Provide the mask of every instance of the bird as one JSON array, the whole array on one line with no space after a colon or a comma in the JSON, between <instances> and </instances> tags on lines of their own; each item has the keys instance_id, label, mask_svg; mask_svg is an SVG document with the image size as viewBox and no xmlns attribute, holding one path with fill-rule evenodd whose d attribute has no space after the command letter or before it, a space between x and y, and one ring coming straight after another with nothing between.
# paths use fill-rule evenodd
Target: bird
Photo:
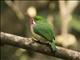
<instances>
[{"instance_id":1,"label":"bird","mask_svg":"<svg viewBox=\"0 0 80 60\"><path fill-rule=\"evenodd\" d=\"M34 38L37 40L40 40L38 41L43 40L40 42L47 42L53 52L57 51L56 50L55 39L55 35L54 31L52 27L48 22L48 21L41 16L36 16L30 19L31 20L32 20L31 28L33 37Z\"/></svg>"}]
</instances>

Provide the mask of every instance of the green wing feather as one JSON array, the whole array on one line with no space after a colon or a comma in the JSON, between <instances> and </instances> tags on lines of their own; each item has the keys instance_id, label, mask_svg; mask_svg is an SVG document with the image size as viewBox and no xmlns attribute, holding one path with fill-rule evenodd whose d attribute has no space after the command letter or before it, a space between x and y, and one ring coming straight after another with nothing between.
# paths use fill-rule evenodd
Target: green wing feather
<instances>
[{"instance_id":1,"label":"green wing feather","mask_svg":"<svg viewBox=\"0 0 80 60\"><path fill-rule=\"evenodd\" d=\"M33 29L36 34L40 35L40 36L45 38L46 40L51 41L54 39L55 41L55 38L53 30L49 24L47 23L38 23Z\"/></svg>"}]
</instances>

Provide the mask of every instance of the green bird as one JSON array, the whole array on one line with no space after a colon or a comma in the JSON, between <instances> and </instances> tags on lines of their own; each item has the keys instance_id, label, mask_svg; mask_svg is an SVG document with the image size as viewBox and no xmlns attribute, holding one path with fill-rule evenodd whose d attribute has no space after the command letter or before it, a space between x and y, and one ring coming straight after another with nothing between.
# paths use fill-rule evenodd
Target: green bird
<instances>
[{"instance_id":1,"label":"green bird","mask_svg":"<svg viewBox=\"0 0 80 60\"><path fill-rule=\"evenodd\" d=\"M40 16L35 16L34 18L31 19L33 20L33 24L31 25L32 27L31 29L33 33L32 34L33 34L34 38L36 38L37 40L44 40L44 42L48 42L49 45L52 51L54 52L54 51L56 51L56 45L55 45L55 41L54 40L55 40L55 35L54 35L54 31L51 25L48 23L48 21L44 19L43 17ZM42 42L43 42L43 41Z\"/></svg>"}]
</instances>

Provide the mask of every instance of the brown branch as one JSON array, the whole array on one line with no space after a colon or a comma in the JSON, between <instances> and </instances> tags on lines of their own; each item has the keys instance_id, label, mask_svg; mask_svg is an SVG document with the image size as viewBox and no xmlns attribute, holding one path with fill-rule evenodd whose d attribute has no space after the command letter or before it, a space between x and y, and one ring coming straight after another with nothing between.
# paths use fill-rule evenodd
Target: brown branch
<instances>
[{"instance_id":1,"label":"brown branch","mask_svg":"<svg viewBox=\"0 0 80 60\"><path fill-rule=\"evenodd\" d=\"M49 46L42 44L38 44L40 43L35 42L30 38L26 38L14 35L2 32L1 31L0 36L1 40L0 38L1 42L1 43L10 44L8 45L16 46L21 48L28 49L28 48L34 50L32 51L40 52L40 53L48 55L53 56L64 59L65 59L69 60L67 59L72 60L80 60L80 52L75 51L64 48L57 46L56 45L57 49L55 53L55 54L51 52L51 49L50 51Z\"/></svg>"},{"instance_id":2,"label":"brown branch","mask_svg":"<svg viewBox=\"0 0 80 60\"><path fill-rule=\"evenodd\" d=\"M17 5L14 5L12 1L9 1L5 0L5 3L14 11L16 15L19 19L19 20L23 20L25 17L23 13L22 13Z\"/></svg>"}]
</instances>

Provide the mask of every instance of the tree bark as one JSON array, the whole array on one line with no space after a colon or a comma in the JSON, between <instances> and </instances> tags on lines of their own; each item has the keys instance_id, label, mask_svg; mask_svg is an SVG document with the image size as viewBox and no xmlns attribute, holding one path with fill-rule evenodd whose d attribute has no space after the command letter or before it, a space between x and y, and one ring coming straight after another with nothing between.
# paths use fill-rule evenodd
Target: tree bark
<instances>
[{"instance_id":1,"label":"tree bark","mask_svg":"<svg viewBox=\"0 0 80 60\"><path fill-rule=\"evenodd\" d=\"M1 32L0 35L0 39L1 43L4 43L10 45L19 47L25 49L30 49L37 52L51 56L52 56L64 59L71 60L80 60L80 52L75 51L67 49L62 47L56 46L57 49L54 55L54 52L53 54L48 45L38 43L33 40L31 39L33 38L28 38L17 36L12 34Z\"/></svg>"}]
</instances>

